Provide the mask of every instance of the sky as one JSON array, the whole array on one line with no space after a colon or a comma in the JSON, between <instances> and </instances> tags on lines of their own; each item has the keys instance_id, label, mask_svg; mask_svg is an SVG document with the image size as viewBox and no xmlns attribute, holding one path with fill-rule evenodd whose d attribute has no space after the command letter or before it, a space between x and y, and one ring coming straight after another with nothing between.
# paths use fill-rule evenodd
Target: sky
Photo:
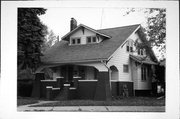
<instances>
[{"instance_id":1,"label":"sky","mask_svg":"<svg viewBox=\"0 0 180 119\"><path fill-rule=\"evenodd\" d=\"M145 22L145 16L143 12L138 12L132 13L129 15L124 16L124 15L126 12L127 8L45 8L47 9L46 14L40 16L41 21L46 25L47 25L49 29L53 30L53 32L61 38L62 37L67 33L70 31L70 20L72 17L76 19L78 24L83 24L90 27L94 29L101 29L108 28L117 27L135 24L141 24Z\"/></svg>"}]
</instances>

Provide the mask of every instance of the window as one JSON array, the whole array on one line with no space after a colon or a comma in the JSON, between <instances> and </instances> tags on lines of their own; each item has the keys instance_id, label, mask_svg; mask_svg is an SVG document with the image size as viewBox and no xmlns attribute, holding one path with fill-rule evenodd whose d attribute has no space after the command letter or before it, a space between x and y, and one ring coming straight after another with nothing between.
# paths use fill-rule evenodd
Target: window
<instances>
[{"instance_id":1,"label":"window","mask_svg":"<svg viewBox=\"0 0 180 119\"><path fill-rule=\"evenodd\" d=\"M71 41L72 46L73 45L80 44L81 43L81 39L79 38L72 38Z\"/></svg>"},{"instance_id":2,"label":"window","mask_svg":"<svg viewBox=\"0 0 180 119\"><path fill-rule=\"evenodd\" d=\"M128 65L123 65L123 72L129 73L127 72L129 72L129 68Z\"/></svg>"},{"instance_id":3,"label":"window","mask_svg":"<svg viewBox=\"0 0 180 119\"><path fill-rule=\"evenodd\" d=\"M133 52L133 41L127 41L126 47L126 51L129 52Z\"/></svg>"},{"instance_id":4,"label":"window","mask_svg":"<svg viewBox=\"0 0 180 119\"><path fill-rule=\"evenodd\" d=\"M144 49L138 49L138 55L144 55Z\"/></svg>"},{"instance_id":5,"label":"window","mask_svg":"<svg viewBox=\"0 0 180 119\"><path fill-rule=\"evenodd\" d=\"M145 66L143 65L141 68L141 79L142 81L146 81L146 77L147 71Z\"/></svg>"},{"instance_id":6,"label":"window","mask_svg":"<svg viewBox=\"0 0 180 119\"><path fill-rule=\"evenodd\" d=\"M87 39L87 43L96 43L97 41L96 36L88 36Z\"/></svg>"},{"instance_id":7,"label":"window","mask_svg":"<svg viewBox=\"0 0 180 119\"><path fill-rule=\"evenodd\" d=\"M129 41L127 42L126 51L129 52Z\"/></svg>"},{"instance_id":8,"label":"window","mask_svg":"<svg viewBox=\"0 0 180 119\"><path fill-rule=\"evenodd\" d=\"M96 42L96 37L91 37L93 38L93 42Z\"/></svg>"},{"instance_id":9,"label":"window","mask_svg":"<svg viewBox=\"0 0 180 119\"><path fill-rule=\"evenodd\" d=\"M80 44L80 39L78 37L77 42L77 44Z\"/></svg>"},{"instance_id":10,"label":"window","mask_svg":"<svg viewBox=\"0 0 180 119\"><path fill-rule=\"evenodd\" d=\"M74 39L72 39L72 44L75 44L76 42L76 40Z\"/></svg>"},{"instance_id":11,"label":"window","mask_svg":"<svg viewBox=\"0 0 180 119\"><path fill-rule=\"evenodd\" d=\"M141 55L143 55L143 49L141 49Z\"/></svg>"},{"instance_id":12,"label":"window","mask_svg":"<svg viewBox=\"0 0 180 119\"><path fill-rule=\"evenodd\" d=\"M130 52L133 52L133 47L130 47Z\"/></svg>"},{"instance_id":13,"label":"window","mask_svg":"<svg viewBox=\"0 0 180 119\"><path fill-rule=\"evenodd\" d=\"M91 37L87 37L87 43L91 43Z\"/></svg>"}]
</instances>

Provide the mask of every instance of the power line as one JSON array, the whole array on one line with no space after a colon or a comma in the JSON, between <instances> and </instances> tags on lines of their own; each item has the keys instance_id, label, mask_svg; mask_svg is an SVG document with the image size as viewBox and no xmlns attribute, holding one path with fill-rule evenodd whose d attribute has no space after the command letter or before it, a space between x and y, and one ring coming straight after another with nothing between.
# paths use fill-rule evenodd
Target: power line
<instances>
[{"instance_id":1,"label":"power line","mask_svg":"<svg viewBox=\"0 0 180 119\"><path fill-rule=\"evenodd\" d=\"M102 8L101 21L100 28L102 28L102 22L104 10L104 8Z\"/></svg>"}]
</instances>

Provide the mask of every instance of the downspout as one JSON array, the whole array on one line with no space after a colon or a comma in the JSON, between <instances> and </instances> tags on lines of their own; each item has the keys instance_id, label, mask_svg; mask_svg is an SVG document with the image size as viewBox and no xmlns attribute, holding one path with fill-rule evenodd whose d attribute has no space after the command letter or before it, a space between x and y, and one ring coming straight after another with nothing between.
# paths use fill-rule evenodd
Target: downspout
<instances>
[{"instance_id":1,"label":"downspout","mask_svg":"<svg viewBox=\"0 0 180 119\"><path fill-rule=\"evenodd\" d=\"M105 64L103 60L101 60L101 62L108 70L108 74L110 70L110 69L106 64L106 62ZM110 82L111 78L110 80L111 77L109 76L110 89L111 91L111 80Z\"/></svg>"}]
</instances>

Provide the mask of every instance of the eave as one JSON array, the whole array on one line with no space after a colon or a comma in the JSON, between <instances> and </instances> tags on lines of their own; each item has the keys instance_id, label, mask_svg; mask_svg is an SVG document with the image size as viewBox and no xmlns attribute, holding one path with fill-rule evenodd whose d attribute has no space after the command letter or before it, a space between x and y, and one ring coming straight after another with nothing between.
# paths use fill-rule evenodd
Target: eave
<instances>
[{"instance_id":1,"label":"eave","mask_svg":"<svg viewBox=\"0 0 180 119\"><path fill-rule=\"evenodd\" d=\"M101 33L85 25L81 24L79 25L75 28L75 29L71 31L61 38L63 40L68 40L69 36L75 32L82 27L83 27L99 35L107 38L111 38L111 36Z\"/></svg>"}]
</instances>

